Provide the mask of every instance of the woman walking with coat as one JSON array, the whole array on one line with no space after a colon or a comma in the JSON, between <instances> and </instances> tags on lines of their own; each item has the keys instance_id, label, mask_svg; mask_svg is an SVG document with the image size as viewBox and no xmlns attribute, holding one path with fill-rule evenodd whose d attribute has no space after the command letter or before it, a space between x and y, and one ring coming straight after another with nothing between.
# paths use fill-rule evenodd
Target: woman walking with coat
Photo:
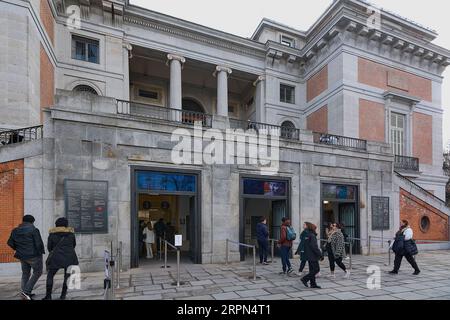
<instances>
[{"instance_id":1,"label":"woman walking with coat","mask_svg":"<svg viewBox=\"0 0 450 320\"><path fill-rule=\"evenodd\" d=\"M321 287L317 285L316 280L316 276L320 270L319 259L321 258L322 254L317 242L317 235L316 231L317 227L313 224L305 221L307 228L307 233L305 237L305 244L304 249L305 257L308 262L309 268L309 273L300 280L308 288L308 282L310 283L310 287L313 288L320 289Z\"/></svg>"},{"instance_id":2,"label":"woman walking with coat","mask_svg":"<svg viewBox=\"0 0 450 320\"><path fill-rule=\"evenodd\" d=\"M329 262L331 274L331 278L334 279L335 277L335 265L337 264L345 273L345 277L348 278L350 273L346 269L346 267L343 262L343 260L345 257L345 243L344 236L336 223L331 224L331 229L328 235L328 240L326 246Z\"/></svg>"},{"instance_id":3,"label":"woman walking with coat","mask_svg":"<svg viewBox=\"0 0 450 320\"><path fill-rule=\"evenodd\" d=\"M46 295L43 300L52 300L53 278L60 268L64 270L64 280L60 300L65 300L67 293L67 281L70 276L67 272L68 267L74 265L78 265L78 259L75 251L76 241L74 231L74 229L68 227L68 220L65 218L60 218L56 220L55 227L49 230L49 234L47 246L49 253L47 261L47 272L46 291Z\"/></svg>"},{"instance_id":4,"label":"woman walking with coat","mask_svg":"<svg viewBox=\"0 0 450 320\"><path fill-rule=\"evenodd\" d=\"M304 223L303 226L303 230L300 235L300 242L297 249L296 254L300 256L300 260L299 275L301 276L304 269L306 265L307 261L304 250L305 246L305 240L308 233L308 229L306 223Z\"/></svg>"},{"instance_id":5,"label":"woman walking with coat","mask_svg":"<svg viewBox=\"0 0 450 320\"><path fill-rule=\"evenodd\" d=\"M392 247L392 249L395 253L394 268L389 274L398 274L401 264L403 258L404 256L413 268L414 270L413 276L420 274L420 270L414 257L418 252L417 247L413 239L413 231L409 225L409 223L407 220L403 220L399 230L396 234L396 237Z\"/></svg>"}]
</instances>

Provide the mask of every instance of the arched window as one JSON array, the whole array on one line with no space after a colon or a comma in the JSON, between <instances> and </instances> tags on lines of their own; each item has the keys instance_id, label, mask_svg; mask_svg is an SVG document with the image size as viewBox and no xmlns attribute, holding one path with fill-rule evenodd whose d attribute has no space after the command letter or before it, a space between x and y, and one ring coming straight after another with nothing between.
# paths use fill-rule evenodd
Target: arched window
<instances>
[{"instance_id":1,"label":"arched window","mask_svg":"<svg viewBox=\"0 0 450 320\"><path fill-rule=\"evenodd\" d=\"M295 125L290 121L284 121L281 125L281 137L283 138L290 139L294 139L297 137Z\"/></svg>"},{"instance_id":2,"label":"arched window","mask_svg":"<svg viewBox=\"0 0 450 320\"><path fill-rule=\"evenodd\" d=\"M75 92L83 92L90 93L96 95L98 95L97 91L93 88L91 86L85 85L78 85L72 90Z\"/></svg>"},{"instance_id":3,"label":"arched window","mask_svg":"<svg viewBox=\"0 0 450 320\"><path fill-rule=\"evenodd\" d=\"M205 119L204 112L205 114L203 107L196 101L192 99L186 98L182 100L182 108L183 112L182 117L182 121L185 123L193 124L197 121L201 121L204 125L205 123Z\"/></svg>"},{"instance_id":4,"label":"arched window","mask_svg":"<svg viewBox=\"0 0 450 320\"><path fill-rule=\"evenodd\" d=\"M203 108L198 102L194 100L189 98L186 98L182 100L182 110L187 111L197 112L200 113L204 113L204 109Z\"/></svg>"}]
</instances>

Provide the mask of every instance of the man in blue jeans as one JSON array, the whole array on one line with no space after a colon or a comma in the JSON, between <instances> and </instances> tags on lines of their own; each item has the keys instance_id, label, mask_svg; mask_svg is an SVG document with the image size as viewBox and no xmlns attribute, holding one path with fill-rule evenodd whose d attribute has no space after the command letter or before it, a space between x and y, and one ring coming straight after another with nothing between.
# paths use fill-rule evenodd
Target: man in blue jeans
<instances>
[{"instance_id":1,"label":"man in blue jeans","mask_svg":"<svg viewBox=\"0 0 450 320\"><path fill-rule=\"evenodd\" d=\"M259 222L256 227L256 232L260 258L260 264L267 265L268 245L268 241L269 235L268 228L266 224L267 222L265 217L261 217Z\"/></svg>"},{"instance_id":2,"label":"man in blue jeans","mask_svg":"<svg viewBox=\"0 0 450 320\"><path fill-rule=\"evenodd\" d=\"M20 260L22 269L21 291L21 295L24 300L32 300L33 295L32 291L36 283L42 274L43 270L43 254L45 254L44 245L39 230L34 225L35 218L30 215L25 215L23 218L23 223L13 230L7 243L15 252L14 257ZM33 270L33 274L31 276L31 269Z\"/></svg>"},{"instance_id":3,"label":"man in blue jeans","mask_svg":"<svg viewBox=\"0 0 450 320\"><path fill-rule=\"evenodd\" d=\"M280 234L281 234L280 239L278 242L278 246L280 247L280 252L283 272L280 274L289 274L293 272L289 259L290 255L290 251L292 247L293 243L293 241L288 240L287 237L287 229L291 224L289 219L287 218L283 218L282 221L281 231Z\"/></svg>"}]
</instances>

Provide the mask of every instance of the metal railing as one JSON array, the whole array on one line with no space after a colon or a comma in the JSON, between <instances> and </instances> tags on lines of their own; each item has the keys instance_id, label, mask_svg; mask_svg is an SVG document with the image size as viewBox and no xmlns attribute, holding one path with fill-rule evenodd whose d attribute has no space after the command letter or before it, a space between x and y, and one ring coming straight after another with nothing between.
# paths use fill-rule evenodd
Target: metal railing
<instances>
[{"instance_id":1,"label":"metal railing","mask_svg":"<svg viewBox=\"0 0 450 320\"><path fill-rule=\"evenodd\" d=\"M230 119L230 128L233 129L254 130L257 134L264 130L266 134L276 136L284 139L293 140L300 140L300 130L293 127L281 126L274 125L265 123L261 123L248 120L244 120Z\"/></svg>"},{"instance_id":2,"label":"metal railing","mask_svg":"<svg viewBox=\"0 0 450 320\"><path fill-rule=\"evenodd\" d=\"M434 194L423 188L408 178L401 174L397 171L394 170L394 173L398 175L397 176L412 186L424 193L433 198L445 206L447 206L447 203L443 200L436 196Z\"/></svg>"},{"instance_id":3,"label":"metal railing","mask_svg":"<svg viewBox=\"0 0 450 320\"><path fill-rule=\"evenodd\" d=\"M366 151L367 149L367 141L355 138L341 136L324 133L313 132L313 139L314 143L328 145L340 148L345 148L361 150Z\"/></svg>"},{"instance_id":4,"label":"metal railing","mask_svg":"<svg viewBox=\"0 0 450 320\"><path fill-rule=\"evenodd\" d=\"M271 263L272 263L276 262L274 260L274 255L275 243L279 242L279 240L277 239L269 239L269 240L271 244Z\"/></svg>"},{"instance_id":5,"label":"metal railing","mask_svg":"<svg viewBox=\"0 0 450 320\"><path fill-rule=\"evenodd\" d=\"M179 287L184 284L184 283L180 281L180 247L176 247L166 240L162 240L164 241L164 269L170 268L167 266L168 246L176 250L177 264L177 277L176 282L172 283L172 285ZM163 238L160 238L160 244L162 239Z\"/></svg>"},{"instance_id":6,"label":"metal railing","mask_svg":"<svg viewBox=\"0 0 450 320\"><path fill-rule=\"evenodd\" d=\"M185 124L192 125L196 122L201 122L203 127L212 127L212 116L206 113L183 110L140 103L121 100L117 100L117 114L120 114L160 120Z\"/></svg>"},{"instance_id":7,"label":"metal railing","mask_svg":"<svg viewBox=\"0 0 450 320\"><path fill-rule=\"evenodd\" d=\"M37 126L18 129L2 131L0 133L0 146L13 144L41 139L42 139L43 135L43 125Z\"/></svg>"},{"instance_id":8,"label":"metal railing","mask_svg":"<svg viewBox=\"0 0 450 320\"><path fill-rule=\"evenodd\" d=\"M228 265L229 261L229 243L236 244L239 248L241 247L252 248L253 250L253 273L251 279L256 280L257 280L256 271L256 246L254 245L250 245L242 243L228 239L226 239L226 265Z\"/></svg>"},{"instance_id":9,"label":"metal railing","mask_svg":"<svg viewBox=\"0 0 450 320\"><path fill-rule=\"evenodd\" d=\"M394 168L397 170L401 170L419 172L419 160L418 158L410 157L405 156L395 155Z\"/></svg>"}]
</instances>

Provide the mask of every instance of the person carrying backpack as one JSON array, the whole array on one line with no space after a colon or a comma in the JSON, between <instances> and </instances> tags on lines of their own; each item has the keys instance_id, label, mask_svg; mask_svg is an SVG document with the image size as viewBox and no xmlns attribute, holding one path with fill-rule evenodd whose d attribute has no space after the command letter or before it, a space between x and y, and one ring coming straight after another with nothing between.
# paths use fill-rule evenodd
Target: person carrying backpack
<instances>
[{"instance_id":1,"label":"person carrying backpack","mask_svg":"<svg viewBox=\"0 0 450 320\"><path fill-rule=\"evenodd\" d=\"M296 234L294 230L291 225L290 219L286 218L282 218L282 223L280 235L280 240L278 241L278 245L280 249L281 258L282 264L282 269L283 271L279 274L291 274L293 271L289 259L290 251L292 247L293 241L296 237Z\"/></svg>"}]
</instances>

